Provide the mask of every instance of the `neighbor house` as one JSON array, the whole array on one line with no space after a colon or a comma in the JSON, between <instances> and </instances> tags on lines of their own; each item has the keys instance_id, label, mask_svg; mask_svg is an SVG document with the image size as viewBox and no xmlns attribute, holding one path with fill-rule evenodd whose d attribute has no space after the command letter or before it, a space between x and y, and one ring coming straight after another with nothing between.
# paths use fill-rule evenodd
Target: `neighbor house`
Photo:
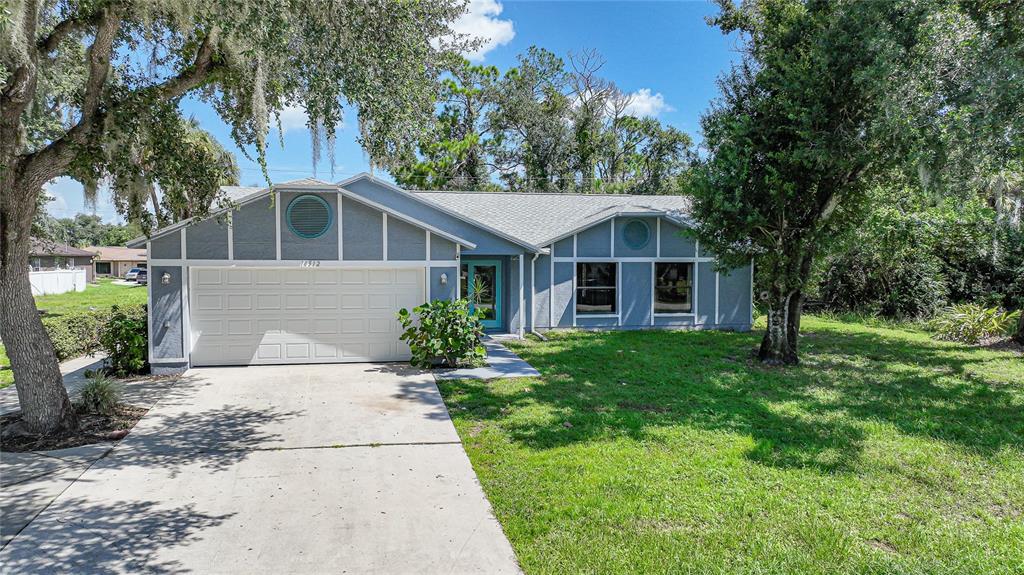
<instances>
[{"instance_id":1,"label":"neighbor house","mask_svg":"<svg viewBox=\"0 0 1024 575\"><path fill-rule=\"evenodd\" d=\"M146 249L111 246L97 246L85 248L96 254L93 263L96 276L110 276L122 278L133 268L146 266Z\"/></svg>"},{"instance_id":2,"label":"neighbor house","mask_svg":"<svg viewBox=\"0 0 1024 575\"><path fill-rule=\"evenodd\" d=\"M364 173L336 184L305 179L265 188L225 187L236 207L201 221L186 220L129 243L146 249L150 271L150 361L158 373L198 366L405 360L410 350L400 341L395 312L429 300L468 297L485 313L484 325L491 332L518 334L556 329L646 329L657 328L749 330L752 319L752 267L717 271L714 256L685 234L689 199L676 196L658 196L408 191Z\"/></svg>"},{"instance_id":3,"label":"neighbor house","mask_svg":"<svg viewBox=\"0 0 1024 575\"><path fill-rule=\"evenodd\" d=\"M93 281L92 261L94 253L62 243L43 239L32 238L30 243L29 262L32 272L46 271L80 269L85 271L87 283Z\"/></svg>"}]
</instances>

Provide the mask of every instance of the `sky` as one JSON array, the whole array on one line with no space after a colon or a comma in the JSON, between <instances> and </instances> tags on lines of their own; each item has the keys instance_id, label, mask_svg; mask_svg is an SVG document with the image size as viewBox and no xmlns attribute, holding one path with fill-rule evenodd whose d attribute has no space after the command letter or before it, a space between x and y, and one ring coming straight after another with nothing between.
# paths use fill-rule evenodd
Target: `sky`
<instances>
[{"instance_id":1,"label":"sky","mask_svg":"<svg viewBox=\"0 0 1024 575\"><path fill-rule=\"evenodd\" d=\"M599 75L616 83L622 91L633 95L633 114L653 116L686 132L699 142L699 116L717 94L716 78L738 58L735 39L705 24L705 17L717 11L710 3L691 1L635 2L471 0L468 12L455 25L457 31L483 38L482 48L466 56L475 63L494 65L503 71L515 65L517 56L536 44L564 58L567 53L595 49L607 60ZM284 146L280 147L276 127L268 137L268 166L274 183L314 176L310 139L302 109L286 109L281 118ZM106 193L102 191L95 210L84 207L81 185L63 177L49 184L46 191L55 198L46 208L53 217L71 217L78 213L96 213L106 221L121 221ZM237 155L241 185L265 185L257 165L243 156L231 140L229 129L207 105L188 99L181 104L184 114L195 117L203 128L212 133L220 143ZM357 131L353 112L337 134L334 181L369 170L368 160L356 141ZM322 179L331 180L329 162L321 160L316 175Z\"/></svg>"}]
</instances>

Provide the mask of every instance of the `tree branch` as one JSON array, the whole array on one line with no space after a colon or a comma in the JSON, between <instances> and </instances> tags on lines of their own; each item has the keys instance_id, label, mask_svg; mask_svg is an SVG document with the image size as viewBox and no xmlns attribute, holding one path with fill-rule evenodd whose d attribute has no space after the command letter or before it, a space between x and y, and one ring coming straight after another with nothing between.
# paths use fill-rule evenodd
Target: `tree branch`
<instances>
[{"instance_id":1,"label":"tree branch","mask_svg":"<svg viewBox=\"0 0 1024 575\"><path fill-rule=\"evenodd\" d=\"M58 23L47 36L39 39L36 44L37 50L44 55L48 54L56 50L62 41L75 32L98 24L104 11L97 11L89 14L79 14Z\"/></svg>"}]
</instances>

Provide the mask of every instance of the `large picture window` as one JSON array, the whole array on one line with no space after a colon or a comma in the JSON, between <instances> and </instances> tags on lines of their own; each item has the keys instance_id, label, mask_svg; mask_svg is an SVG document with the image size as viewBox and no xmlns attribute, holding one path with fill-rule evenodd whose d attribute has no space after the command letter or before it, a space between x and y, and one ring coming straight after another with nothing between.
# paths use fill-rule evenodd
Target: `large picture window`
<instances>
[{"instance_id":1,"label":"large picture window","mask_svg":"<svg viewBox=\"0 0 1024 575\"><path fill-rule=\"evenodd\" d=\"M660 262L655 264L654 313L659 314L669 314L692 313L693 309L693 264L686 262Z\"/></svg>"},{"instance_id":2,"label":"large picture window","mask_svg":"<svg viewBox=\"0 0 1024 575\"><path fill-rule=\"evenodd\" d=\"M111 275L111 262L96 262L95 271L97 275Z\"/></svg>"},{"instance_id":3,"label":"large picture window","mask_svg":"<svg viewBox=\"0 0 1024 575\"><path fill-rule=\"evenodd\" d=\"M616 314L617 265L613 262L579 262L576 271L577 279L576 302L576 315L601 314Z\"/></svg>"}]
</instances>

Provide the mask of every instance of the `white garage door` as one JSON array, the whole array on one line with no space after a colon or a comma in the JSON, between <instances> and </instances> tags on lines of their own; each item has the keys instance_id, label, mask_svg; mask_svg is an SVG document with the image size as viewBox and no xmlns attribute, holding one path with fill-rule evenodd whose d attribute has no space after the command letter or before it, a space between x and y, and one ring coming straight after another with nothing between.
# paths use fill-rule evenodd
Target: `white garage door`
<instances>
[{"instance_id":1,"label":"white garage door","mask_svg":"<svg viewBox=\"0 0 1024 575\"><path fill-rule=\"evenodd\" d=\"M407 360L410 348L398 340L400 327L394 313L402 307L411 308L425 301L423 269L372 268L368 269L191 268L189 302L193 365L237 365Z\"/></svg>"}]
</instances>

